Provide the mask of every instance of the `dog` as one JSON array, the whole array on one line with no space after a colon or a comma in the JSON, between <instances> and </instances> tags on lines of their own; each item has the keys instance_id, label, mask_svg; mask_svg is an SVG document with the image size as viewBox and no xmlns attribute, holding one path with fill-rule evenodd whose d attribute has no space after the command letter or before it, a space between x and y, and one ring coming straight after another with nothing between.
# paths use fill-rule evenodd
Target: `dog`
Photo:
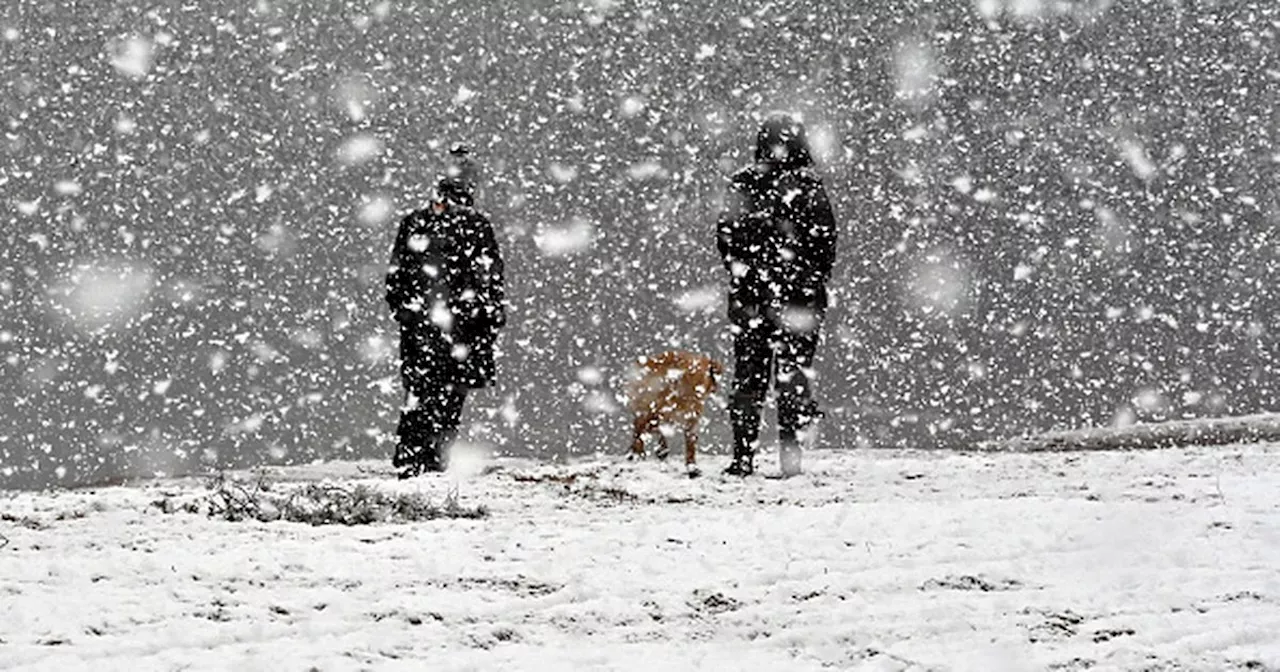
<instances>
[{"instance_id":1,"label":"dog","mask_svg":"<svg viewBox=\"0 0 1280 672\"><path fill-rule=\"evenodd\" d=\"M670 451L661 428L677 426L683 430L686 453L686 466L696 475L697 425L703 414L705 402L718 388L724 368L721 363L711 358L682 351L668 351L657 355L639 358L635 376L628 389L628 408L632 412L634 436L631 448L631 458L639 458L645 455L644 438L649 435L656 435L661 445L660 459Z\"/></svg>"}]
</instances>

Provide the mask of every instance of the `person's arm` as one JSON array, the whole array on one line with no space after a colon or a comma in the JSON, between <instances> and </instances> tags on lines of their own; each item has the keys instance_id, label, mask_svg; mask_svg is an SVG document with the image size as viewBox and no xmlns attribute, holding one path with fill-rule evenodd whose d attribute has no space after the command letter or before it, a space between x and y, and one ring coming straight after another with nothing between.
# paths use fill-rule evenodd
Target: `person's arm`
<instances>
[{"instance_id":1,"label":"person's arm","mask_svg":"<svg viewBox=\"0 0 1280 672\"><path fill-rule=\"evenodd\" d=\"M717 219L717 247L724 267L735 277L742 277L750 266L748 248L751 243L748 239L748 217L750 209L750 200L749 187L740 175L735 175L728 188L725 206Z\"/></svg>"},{"instance_id":2,"label":"person's arm","mask_svg":"<svg viewBox=\"0 0 1280 672\"><path fill-rule=\"evenodd\" d=\"M475 212L459 222L461 228L459 232L460 254L454 263L459 263L455 283L451 289L450 307L456 319L455 328L467 340L484 337L505 324L503 273L503 263L492 227L487 218Z\"/></svg>"},{"instance_id":3,"label":"person's arm","mask_svg":"<svg viewBox=\"0 0 1280 672\"><path fill-rule=\"evenodd\" d=\"M816 177L809 196L810 222L814 256L813 265L815 273L823 284L829 281L836 257L838 230L833 211L824 186Z\"/></svg>"},{"instance_id":4,"label":"person's arm","mask_svg":"<svg viewBox=\"0 0 1280 672\"><path fill-rule=\"evenodd\" d=\"M408 240L413 214L403 218L400 222L396 238L393 245L384 282L386 291L385 296L386 301L393 314L399 319L407 303L410 290L407 270L403 267L406 257Z\"/></svg>"},{"instance_id":5,"label":"person's arm","mask_svg":"<svg viewBox=\"0 0 1280 672\"><path fill-rule=\"evenodd\" d=\"M475 260L479 282L478 291L485 320L492 330L506 325L506 304L504 278L504 264L492 225L486 218L481 226L479 252Z\"/></svg>"}]
</instances>

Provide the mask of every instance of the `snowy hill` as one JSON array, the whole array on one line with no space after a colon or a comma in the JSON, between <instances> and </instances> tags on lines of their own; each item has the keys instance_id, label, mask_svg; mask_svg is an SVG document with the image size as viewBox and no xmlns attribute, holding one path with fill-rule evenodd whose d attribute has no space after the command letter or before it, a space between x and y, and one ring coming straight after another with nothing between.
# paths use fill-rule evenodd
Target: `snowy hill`
<instances>
[{"instance_id":1,"label":"snowy hill","mask_svg":"<svg viewBox=\"0 0 1280 672\"><path fill-rule=\"evenodd\" d=\"M0 494L1 669L188 670L240 669L651 670L1168 670L1280 670L1280 444L1137 452L975 454L860 451L810 453L805 476L793 480L685 478L677 465L604 459L559 465L502 459L461 474L395 482L374 463L333 463L270 471L279 483L326 481L444 497L455 488L460 504L488 506L488 518L345 527L227 521L152 504L197 502L209 492L199 480L178 480L86 491Z\"/></svg>"}]
</instances>

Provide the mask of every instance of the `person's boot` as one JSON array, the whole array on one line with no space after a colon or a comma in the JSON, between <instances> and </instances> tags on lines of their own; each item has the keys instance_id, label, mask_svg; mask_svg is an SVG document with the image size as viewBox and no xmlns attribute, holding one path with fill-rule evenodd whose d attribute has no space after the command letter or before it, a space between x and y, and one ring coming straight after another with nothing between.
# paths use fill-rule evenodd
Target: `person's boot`
<instances>
[{"instance_id":1,"label":"person's boot","mask_svg":"<svg viewBox=\"0 0 1280 672\"><path fill-rule=\"evenodd\" d=\"M391 462L393 468L399 470L398 477L402 479L412 478L420 474L419 460L423 445L421 428L422 414L415 410L407 409L402 411L396 431L396 443Z\"/></svg>"},{"instance_id":2,"label":"person's boot","mask_svg":"<svg viewBox=\"0 0 1280 672\"><path fill-rule=\"evenodd\" d=\"M420 474L416 451L412 450L408 442L401 438L398 442L394 451L392 459L392 467L398 470L398 478L403 479L411 478Z\"/></svg>"},{"instance_id":3,"label":"person's boot","mask_svg":"<svg viewBox=\"0 0 1280 672\"><path fill-rule=\"evenodd\" d=\"M416 462L419 473L437 473L445 471L445 466L444 462L441 458L441 452L438 439L430 445L422 450L417 456Z\"/></svg>"},{"instance_id":4,"label":"person's boot","mask_svg":"<svg viewBox=\"0 0 1280 672\"><path fill-rule=\"evenodd\" d=\"M730 419L733 431L733 458L723 473L729 476L745 477L754 474L754 458L760 421L759 408L761 398L752 394L736 392L730 404Z\"/></svg>"},{"instance_id":5,"label":"person's boot","mask_svg":"<svg viewBox=\"0 0 1280 672\"><path fill-rule=\"evenodd\" d=\"M799 475L802 471L801 462L802 451L800 443L794 439L780 441L779 454L779 459L781 478L788 478Z\"/></svg>"},{"instance_id":6,"label":"person's boot","mask_svg":"<svg viewBox=\"0 0 1280 672\"><path fill-rule=\"evenodd\" d=\"M750 448L736 447L730 465L722 472L726 475L742 477L751 476L754 472L754 453Z\"/></svg>"},{"instance_id":7,"label":"person's boot","mask_svg":"<svg viewBox=\"0 0 1280 672\"><path fill-rule=\"evenodd\" d=\"M437 472L442 472L446 469L439 456L440 452L434 442L428 440L428 445L422 447L414 448L407 442L402 442L398 445L392 462L394 467L399 469L398 478L402 480L418 477L424 473Z\"/></svg>"},{"instance_id":8,"label":"person's boot","mask_svg":"<svg viewBox=\"0 0 1280 672\"><path fill-rule=\"evenodd\" d=\"M419 476L423 472L420 464L415 461L407 464L401 468L397 475L398 480L405 480Z\"/></svg>"},{"instance_id":9,"label":"person's boot","mask_svg":"<svg viewBox=\"0 0 1280 672\"><path fill-rule=\"evenodd\" d=\"M819 421L824 415L818 408L816 403L811 400L804 404L801 411L780 430L779 460L781 478L789 478L802 474L802 451L812 449L816 444Z\"/></svg>"},{"instance_id":10,"label":"person's boot","mask_svg":"<svg viewBox=\"0 0 1280 672\"><path fill-rule=\"evenodd\" d=\"M731 476L744 477L751 476L754 472L753 462L751 457L747 457L743 458L735 457L730 464L723 472L726 475Z\"/></svg>"},{"instance_id":11,"label":"person's boot","mask_svg":"<svg viewBox=\"0 0 1280 672\"><path fill-rule=\"evenodd\" d=\"M422 473L437 472L443 472L447 469L442 461L434 454L428 454L423 456L419 463L419 468Z\"/></svg>"}]
</instances>

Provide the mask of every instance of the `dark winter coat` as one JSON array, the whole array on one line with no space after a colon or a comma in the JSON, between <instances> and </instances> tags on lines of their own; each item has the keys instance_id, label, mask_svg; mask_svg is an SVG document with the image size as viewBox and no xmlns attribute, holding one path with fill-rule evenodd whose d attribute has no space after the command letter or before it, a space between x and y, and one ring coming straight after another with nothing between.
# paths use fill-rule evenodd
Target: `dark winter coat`
<instances>
[{"instance_id":1,"label":"dark winter coat","mask_svg":"<svg viewBox=\"0 0 1280 672\"><path fill-rule=\"evenodd\" d=\"M780 160L760 160L732 175L726 208L717 224L717 245L724 264L730 273L729 317L735 325L744 325L755 317L763 317L779 324L786 309L801 309L820 319L828 303L826 287L835 258L837 231L833 214L822 180L811 167L808 152L801 139L796 148ZM765 144L770 138L762 131L758 159L767 158L769 149Z\"/></svg>"},{"instance_id":2,"label":"dark winter coat","mask_svg":"<svg viewBox=\"0 0 1280 672\"><path fill-rule=\"evenodd\" d=\"M502 261L490 220L463 200L443 199L427 208L412 213L401 220L386 278L386 299L402 330L402 352L407 344L414 352L401 354L404 359L417 361L416 367L439 384L452 383L475 388L493 384L496 372L493 347L498 331L506 322Z\"/></svg>"}]
</instances>

